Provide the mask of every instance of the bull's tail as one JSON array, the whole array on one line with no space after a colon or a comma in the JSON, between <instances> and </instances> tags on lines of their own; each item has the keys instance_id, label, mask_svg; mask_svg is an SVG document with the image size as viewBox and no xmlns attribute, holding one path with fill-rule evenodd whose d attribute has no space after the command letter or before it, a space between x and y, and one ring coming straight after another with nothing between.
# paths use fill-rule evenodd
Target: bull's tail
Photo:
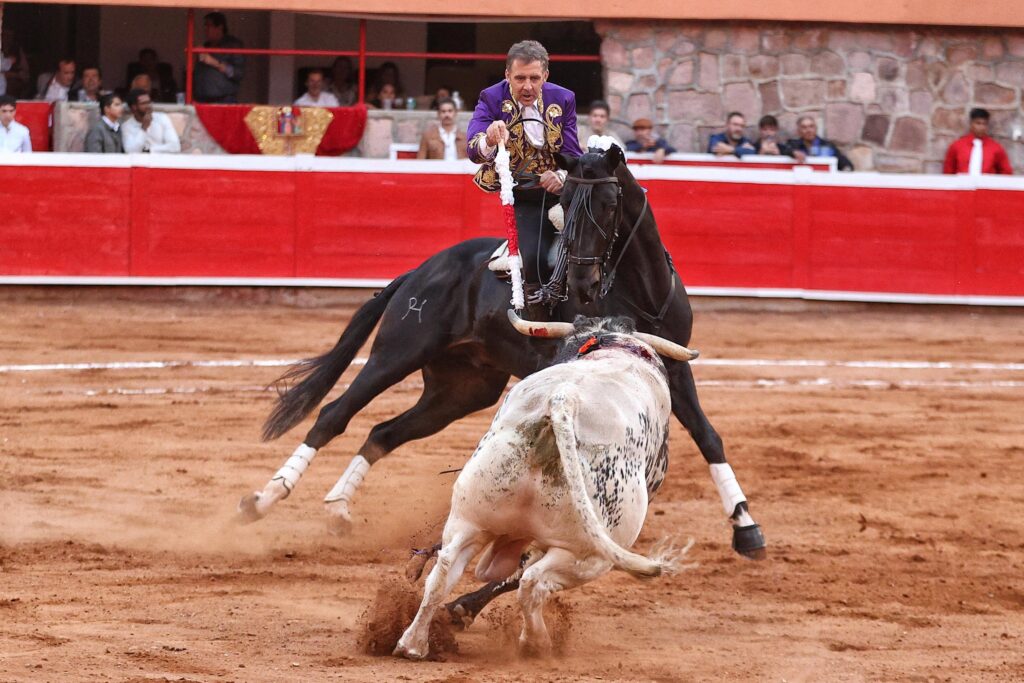
<instances>
[{"instance_id":1,"label":"bull's tail","mask_svg":"<svg viewBox=\"0 0 1024 683\"><path fill-rule=\"evenodd\" d=\"M330 391L347 368L384 313L390 300L409 274L405 274L392 281L386 288L365 304L357 311L333 348L328 352L315 358L304 360L292 367L278 379L278 383L286 383L296 380L301 380L279 395L276 406L264 424L262 435L263 440L275 439L287 432L314 410Z\"/></svg>"},{"instance_id":2,"label":"bull's tail","mask_svg":"<svg viewBox=\"0 0 1024 683\"><path fill-rule=\"evenodd\" d=\"M623 548L611 538L604 524L593 507L593 503L587 492L582 465L576 446L577 441L574 426L580 399L574 388L565 386L555 392L549 401L549 413L562 467L572 500L587 536L591 540L594 550L617 568L625 571L639 578L652 578L672 571L674 565L670 559L651 559Z\"/></svg>"}]
</instances>

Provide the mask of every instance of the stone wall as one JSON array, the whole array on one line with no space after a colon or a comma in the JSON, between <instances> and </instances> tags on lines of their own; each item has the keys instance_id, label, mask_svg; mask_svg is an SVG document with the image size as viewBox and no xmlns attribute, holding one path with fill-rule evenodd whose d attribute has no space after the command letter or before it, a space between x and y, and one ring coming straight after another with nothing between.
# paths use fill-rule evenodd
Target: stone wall
<instances>
[{"instance_id":1,"label":"stone wall","mask_svg":"<svg viewBox=\"0 0 1024 683\"><path fill-rule=\"evenodd\" d=\"M966 132L968 110L977 105L992 111L991 133L1004 145L1016 170L1024 172L1024 145L1011 139L1023 123L1020 100L1024 86L1024 31L917 27L854 28L837 25L804 26L760 23L603 21L595 24L601 38L606 90L617 132L629 138L629 121L646 116L656 122L662 135L681 152L705 152L708 136L722 128L726 112L737 110L745 113L752 135L760 115L775 114L786 136L794 134L797 117L808 113L818 117L820 134L840 144L858 169L897 172L939 172L948 143Z\"/></svg>"}]
</instances>

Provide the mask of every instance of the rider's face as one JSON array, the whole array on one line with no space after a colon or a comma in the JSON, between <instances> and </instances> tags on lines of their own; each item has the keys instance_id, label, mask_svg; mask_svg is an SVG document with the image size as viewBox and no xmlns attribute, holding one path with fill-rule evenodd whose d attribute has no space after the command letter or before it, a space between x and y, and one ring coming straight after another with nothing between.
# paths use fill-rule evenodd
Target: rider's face
<instances>
[{"instance_id":1,"label":"rider's face","mask_svg":"<svg viewBox=\"0 0 1024 683\"><path fill-rule=\"evenodd\" d=\"M543 68L540 61L525 63L519 60L513 60L511 67L506 69L505 76L509 83L513 99L523 105L530 105L535 103L541 92L542 87L548 77L548 71Z\"/></svg>"}]
</instances>

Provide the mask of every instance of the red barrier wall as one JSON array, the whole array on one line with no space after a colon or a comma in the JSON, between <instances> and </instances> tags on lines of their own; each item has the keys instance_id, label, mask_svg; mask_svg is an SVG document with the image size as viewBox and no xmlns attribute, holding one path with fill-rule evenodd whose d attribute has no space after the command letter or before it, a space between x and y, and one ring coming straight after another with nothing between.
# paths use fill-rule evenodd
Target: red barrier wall
<instances>
[{"instance_id":1,"label":"red barrier wall","mask_svg":"<svg viewBox=\"0 0 1024 683\"><path fill-rule=\"evenodd\" d=\"M389 279L415 266L435 251L466 238L503 234L498 198L478 191L465 173L394 172L396 166L365 164L357 170L329 172L278 167L267 170L228 170L189 168L31 166L0 166L0 187L9 188L0 207L0 276L81 276ZM643 181L666 243L688 286L937 295L1024 297L1024 190L959 188L952 179L936 178L934 190L918 177L918 187L889 187L895 181L875 182L876 186L850 186L850 176L830 180L817 173L795 182L793 174L773 171L728 173L732 181L657 178L680 171L662 168Z\"/></svg>"}]
</instances>

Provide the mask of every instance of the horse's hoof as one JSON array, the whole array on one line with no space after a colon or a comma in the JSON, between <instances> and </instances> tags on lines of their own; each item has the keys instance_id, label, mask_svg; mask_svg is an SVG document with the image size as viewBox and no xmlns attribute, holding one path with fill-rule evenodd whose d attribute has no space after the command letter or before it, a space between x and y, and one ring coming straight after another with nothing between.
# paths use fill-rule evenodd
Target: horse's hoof
<instances>
[{"instance_id":1,"label":"horse's hoof","mask_svg":"<svg viewBox=\"0 0 1024 683\"><path fill-rule=\"evenodd\" d=\"M475 620L475 616L469 612L461 605L453 603L446 606L450 616L450 624L459 630L468 630Z\"/></svg>"},{"instance_id":2,"label":"horse's hoof","mask_svg":"<svg viewBox=\"0 0 1024 683\"><path fill-rule=\"evenodd\" d=\"M257 503L260 497L260 492L255 492L245 496L239 501L234 521L239 524L249 524L258 521L263 518L264 514L258 510Z\"/></svg>"},{"instance_id":3,"label":"horse's hoof","mask_svg":"<svg viewBox=\"0 0 1024 683\"><path fill-rule=\"evenodd\" d=\"M738 553L752 560L762 560L767 557L766 542L760 527L758 524L751 525L733 528L733 535L732 548Z\"/></svg>"},{"instance_id":4,"label":"horse's hoof","mask_svg":"<svg viewBox=\"0 0 1024 683\"><path fill-rule=\"evenodd\" d=\"M339 537L349 536L352 532L353 526L351 519L340 516L330 516L327 521L327 529L330 534Z\"/></svg>"}]
</instances>

